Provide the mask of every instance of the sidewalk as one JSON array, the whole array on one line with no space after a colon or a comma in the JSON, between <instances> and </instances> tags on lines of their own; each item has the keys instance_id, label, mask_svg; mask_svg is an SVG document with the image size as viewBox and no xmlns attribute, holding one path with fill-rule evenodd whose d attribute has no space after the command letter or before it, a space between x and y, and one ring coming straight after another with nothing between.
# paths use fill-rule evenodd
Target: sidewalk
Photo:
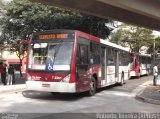
<instances>
[{"instance_id":1,"label":"sidewalk","mask_svg":"<svg viewBox=\"0 0 160 119\"><path fill-rule=\"evenodd\" d=\"M11 92L23 90L27 89L26 88L26 84L16 84L14 85L0 85L0 95L2 93Z\"/></svg>"},{"instance_id":2,"label":"sidewalk","mask_svg":"<svg viewBox=\"0 0 160 119\"><path fill-rule=\"evenodd\" d=\"M159 74L157 81L157 86L153 86L153 81L152 80L147 82L146 84L145 82L144 88L136 95L136 99L140 100L141 101L150 103L155 104L156 104L160 105L160 76Z\"/></svg>"},{"instance_id":3,"label":"sidewalk","mask_svg":"<svg viewBox=\"0 0 160 119\"><path fill-rule=\"evenodd\" d=\"M20 74L18 73L16 73L15 76L15 80L16 84L14 85L4 85L0 84L0 95L2 93L11 92L23 90L27 89L26 88L26 86L24 78L24 73L22 78L21 76L20 78Z\"/></svg>"}]
</instances>

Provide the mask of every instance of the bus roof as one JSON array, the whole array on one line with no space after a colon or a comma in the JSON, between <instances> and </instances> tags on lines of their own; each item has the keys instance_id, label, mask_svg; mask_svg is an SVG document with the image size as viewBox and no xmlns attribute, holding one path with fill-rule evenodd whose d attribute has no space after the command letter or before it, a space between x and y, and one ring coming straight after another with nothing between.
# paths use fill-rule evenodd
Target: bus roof
<instances>
[{"instance_id":1,"label":"bus roof","mask_svg":"<svg viewBox=\"0 0 160 119\"><path fill-rule=\"evenodd\" d=\"M76 30L74 30L78 32L89 36L90 40L98 41L99 39L99 42L105 45L116 48L117 49L125 51L130 52L130 48L126 48L111 42L104 40L89 34Z\"/></svg>"},{"instance_id":2,"label":"bus roof","mask_svg":"<svg viewBox=\"0 0 160 119\"><path fill-rule=\"evenodd\" d=\"M47 30L39 32L34 33L36 34L51 33L58 33L62 32L60 33L69 32L73 32L78 33L78 34L83 36L89 39L103 44L108 46L113 47L117 49L129 52L130 50L130 48L126 48L116 44L110 42L99 38L90 34L77 30L62 29L54 29L52 30Z\"/></svg>"},{"instance_id":3,"label":"bus roof","mask_svg":"<svg viewBox=\"0 0 160 119\"><path fill-rule=\"evenodd\" d=\"M139 54L139 56L150 57L151 57L151 54Z\"/></svg>"},{"instance_id":4,"label":"bus roof","mask_svg":"<svg viewBox=\"0 0 160 119\"><path fill-rule=\"evenodd\" d=\"M108 41L101 39L100 40L101 43L111 47L113 47L117 49L129 52L130 50L130 48L126 48L121 46Z\"/></svg>"},{"instance_id":5,"label":"bus roof","mask_svg":"<svg viewBox=\"0 0 160 119\"><path fill-rule=\"evenodd\" d=\"M43 33L50 33L63 32L75 32L76 30L63 29L55 29L51 30L46 30L37 32L33 32L36 33L40 34Z\"/></svg>"}]
</instances>

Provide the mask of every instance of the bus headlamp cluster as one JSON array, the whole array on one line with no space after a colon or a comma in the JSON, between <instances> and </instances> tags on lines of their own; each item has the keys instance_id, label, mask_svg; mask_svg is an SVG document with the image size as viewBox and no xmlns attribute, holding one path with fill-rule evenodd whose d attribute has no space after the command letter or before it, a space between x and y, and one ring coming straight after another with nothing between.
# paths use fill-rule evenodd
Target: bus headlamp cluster
<instances>
[{"instance_id":1,"label":"bus headlamp cluster","mask_svg":"<svg viewBox=\"0 0 160 119\"><path fill-rule=\"evenodd\" d=\"M31 76L27 73L27 80L30 81L32 80Z\"/></svg>"},{"instance_id":2,"label":"bus headlamp cluster","mask_svg":"<svg viewBox=\"0 0 160 119\"><path fill-rule=\"evenodd\" d=\"M28 75L28 81L35 81L37 79L35 78L37 77L33 76Z\"/></svg>"},{"instance_id":3,"label":"bus headlamp cluster","mask_svg":"<svg viewBox=\"0 0 160 119\"><path fill-rule=\"evenodd\" d=\"M28 76L28 81L35 81L36 78L34 77Z\"/></svg>"},{"instance_id":4,"label":"bus headlamp cluster","mask_svg":"<svg viewBox=\"0 0 160 119\"><path fill-rule=\"evenodd\" d=\"M32 80L30 75L29 77L28 75L28 81L31 81Z\"/></svg>"},{"instance_id":5,"label":"bus headlamp cluster","mask_svg":"<svg viewBox=\"0 0 160 119\"><path fill-rule=\"evenodd\" d=\"M61 82L65 83L69 83L70 78L70 74L68 75L61 80Z\"/></svg>"}]
</instances>

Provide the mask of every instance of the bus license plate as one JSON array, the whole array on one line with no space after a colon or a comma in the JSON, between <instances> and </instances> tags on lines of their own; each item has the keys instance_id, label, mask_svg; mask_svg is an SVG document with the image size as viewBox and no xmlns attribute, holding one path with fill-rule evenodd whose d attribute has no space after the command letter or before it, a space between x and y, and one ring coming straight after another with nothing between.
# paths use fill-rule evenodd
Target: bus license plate
<instances>
[{"instance_id":1,"label":"bus license plate","mask_svg":"<svg viewBox=\"0 0 160 119\"><path fill-rule=\"evenodd\" d=\"M49 88L50 88L50 84L42 84L42 87Z\"/></svg>"}]
</instances>

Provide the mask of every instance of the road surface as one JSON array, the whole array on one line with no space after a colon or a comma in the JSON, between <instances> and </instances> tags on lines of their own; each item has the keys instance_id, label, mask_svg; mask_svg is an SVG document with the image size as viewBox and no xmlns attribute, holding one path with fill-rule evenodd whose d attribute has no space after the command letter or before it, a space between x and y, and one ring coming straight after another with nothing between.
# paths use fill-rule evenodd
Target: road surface
<instances>
[{"instance_id":1,"label":"road surface","mask_svg":"<svg viewBox=\"0 0 160 119\"><path fill-rule=\"evenodd\" d=\"M90 97L83 93L81 94L56 94L54 95L50 93L44 92L31 91L27 90L20 92L14 92L10 93L0 94L0 102L1 100L0 111L2 113L24 113L23 118L31 118L35 117L40 118L52 117L55 115L52 113L62 113L57 115L61 115L65 113L65 114L76 113L83 113L86 117L87 113L93 113L88 118L94 116L95 118L97 113L132 113L136 112L149 113L159 112L160 110L160 106L139 101L135 99L135 96L138 91L142 88L141 85L145 83L147 81L152 80L152 76L145 76L138 79L134 79L126 81L126 82L127 83L122 86L112 86L98 90L98 91L94 96ZM33 114L28 114L28 113L32 113ZM81 118L83 117L78 117Z\"/></svg>"}]
</instances>

